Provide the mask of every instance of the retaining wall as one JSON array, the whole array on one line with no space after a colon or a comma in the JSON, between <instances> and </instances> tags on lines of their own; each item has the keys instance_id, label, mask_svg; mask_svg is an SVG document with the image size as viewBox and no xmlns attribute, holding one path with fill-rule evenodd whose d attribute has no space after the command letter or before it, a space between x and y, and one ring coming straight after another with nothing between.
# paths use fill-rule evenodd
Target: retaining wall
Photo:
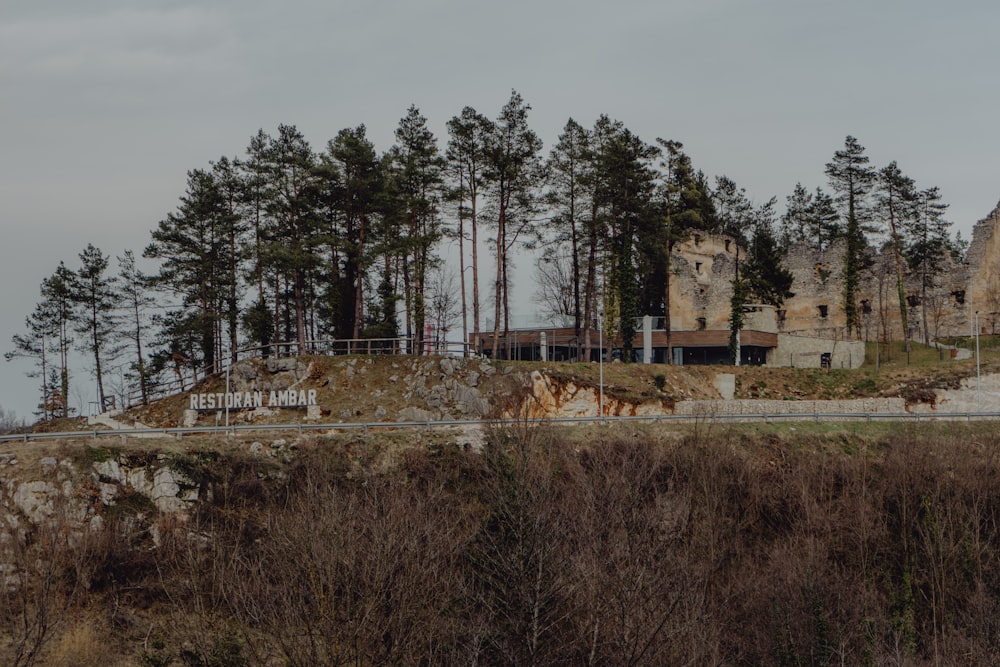
<instances>
[{"instance_id":1,"label":"retaining wall","mask_svg":"<svg viewBox=\"0 0 1000 667\"><path fill-rule=\"evenodd\" d=\"M674 407L674 414L696 416L729 415L803 414L860 414L901 413L906 412L905 400L901 398L869 398L848 400L765 400L741 399L728 401L720 400L698 400L677 402Z\"/></svg>"}]
</instances>

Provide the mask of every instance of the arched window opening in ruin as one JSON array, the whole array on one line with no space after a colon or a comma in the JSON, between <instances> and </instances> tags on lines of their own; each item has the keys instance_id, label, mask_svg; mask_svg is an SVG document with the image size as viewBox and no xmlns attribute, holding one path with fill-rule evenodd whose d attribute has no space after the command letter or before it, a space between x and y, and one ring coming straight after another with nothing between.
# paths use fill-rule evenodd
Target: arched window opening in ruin
<instances>
[{"instance_id":1,"label":"arched window opening in ruin","mask_svg":"<svg viewBox=\"0 0 1000 667\"><path fill-rule=\"evenodd\" d=\"M705 330L707 326L707 319L704 317L698 317L697 320L698 330Z\"/></svg>"},{"instance_id":2,"label":"arched window opening in ruin","mask_svg":"<svg viewBox=\"0 0 1000 667\"><path fill-rule=\"evenodd\" d=\"M905 298L907 302L910 307L916 307L920 305L921 301L919 295L909 295Z\"/></svg>"},{"instance_id":3,"label":"arched window opening in ruin","mask_svg":"<svg viewBox=\"0 0 1000 667\"><path fill-rule=\"evenodd\" d=\"M951 293L954 298L956 305L964 305L965 301L965 290L957 290Z\"/></svg>"},{"instance_id":4,"label":"arched window opening in ruin","mask_svg":"<svg viewBox=\"0 0 1000 667\"><path fill-rule=\"evenodd\" d=\"M865 299L861 301L862 313L865 314L872 314L872 306L870 300Z\"/></svg>"},{"instance_id":5,"label":"arched window opening in ruin","mask_svg":"<svg viewBox=\"0 0 1000 667\"><path fill-rule=\"evenodd\" d=\"M731 240L727 239L726 241L725 239L725 251L727 252L731 252L730 248L731 242Z\"/></svg>"},{"instance_id":6,"label":"arched window opening in ruin","mask_svg":"<svg viewBox=\"0 0 1000 667\"><path fill-rule=\"evenodd\" d=\"M695 268L697 273L700 274L702 273L702 262L696 262L695 264Z\"/></svg>"},{"instance_id":7,"label":"arched window opening in ruin","mask_svg":"<svg viewBox=\"0 0 1000 667\"><path fill-rule=\"evenodd\" d=\"M819 314L821 318L827 318L828 316L828 306L824 304L818 306Z\"/></svg>"}]
</instances>

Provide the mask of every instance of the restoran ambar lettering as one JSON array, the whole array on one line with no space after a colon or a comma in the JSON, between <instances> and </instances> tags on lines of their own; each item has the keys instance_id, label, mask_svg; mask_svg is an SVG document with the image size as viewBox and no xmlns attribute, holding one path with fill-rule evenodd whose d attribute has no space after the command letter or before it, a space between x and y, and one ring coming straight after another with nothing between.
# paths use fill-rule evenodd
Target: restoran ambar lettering
<instances>
[{"instance_id":1,"label":"restoran ambar lettering","mask_svg":"<svg viewBox=\"0 0 1000 667\"><path fill-rule=\"evenodd\" d=\"M316 389L302 390L289 389L269 392L266 403L264 391L243 392L191 393L189 406L190 410L210 410L256 408L265 407L273 408L282 407L303 407L317 404L317 393Z\"/></svg>"}]
</instances>

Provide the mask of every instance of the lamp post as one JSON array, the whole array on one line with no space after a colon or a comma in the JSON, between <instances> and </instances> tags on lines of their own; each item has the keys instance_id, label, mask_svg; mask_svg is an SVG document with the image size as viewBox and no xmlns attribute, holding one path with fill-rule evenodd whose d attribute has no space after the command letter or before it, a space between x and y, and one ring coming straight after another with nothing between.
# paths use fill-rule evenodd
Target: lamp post
<instances>
[{"instance_id":1,"label":"lamp post","mask_svg":"<svg viewBox=\"0 0 1000 667\"><path fill-rule=\"evenodd\" d=\"M604 355L603 338L603 310L601 309L598 313L599 348L599 417L603 417L603 359Z\"/></svg>"},{"instance_id":2,"label":"lamp post","mask_svg":"<svg viewBox=\"0 0 1000 667\"><path fill-rule=\"evenodd\" d=\"M981 383L980 366L979 323L978 318L979 312L978 309L975 313L974 322L975 330L976 352L977 391L977 406L979 411L982 412L981 391Z\"/></svg>"}]
</instances>

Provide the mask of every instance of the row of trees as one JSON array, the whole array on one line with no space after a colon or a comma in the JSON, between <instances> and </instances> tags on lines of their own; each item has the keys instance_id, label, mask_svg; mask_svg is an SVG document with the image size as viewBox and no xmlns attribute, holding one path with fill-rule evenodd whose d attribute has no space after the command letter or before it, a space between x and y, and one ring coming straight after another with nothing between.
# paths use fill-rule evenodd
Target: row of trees
<instances>
[{"instance_id":1,"label":"row of trees","mask_svg":"<svg viewBox=\"0 0 1000 667\"><path fill-rule=\"evenodd\" d=\"M42 302L28 319L27 334L16 336L14 355L34 358L42 381L44 415L60 414L69 390L68 354L74 342L91 357L100 402L108 403L103 378L108 360L128 349L127 382L142 390L171 369L181 380L194 369L218 370L243 347L294 341L303 350L312 339L407 338L413 352L421 353L430 321L444 326L460 314L462 337L479 350L479 335L491 310L493 354L511 323L512 270L523 249L536 249L544 315L574 326L580 357L589 359L598 320L620 341L627 360L639 315L665 315L669 345L671 250L695 231L728 234L747 250L734 283L732 329L738 332L743 303L751 300L779 305L790 293L791 275L781 267L782 247L796 239L824 245L836 238L847 239L845 305L849 327L857 328L856 286L876 220L888 220L897 249L931 278L936 246L948 239L936 188L917 193L902 175L872 196L875 177L860 146L851 136L827 168L833 196L796 187L779 228L774 198L758 206L733 180L721 175L712 182L693 165L680 142L663 139L647 144L621 123L602 115L589 130L570 118L547 157L528 123L529 106L515 91L494 120L468 107L447 123L448 141L443 152L419 110L411 106L395 131L396 144L380 156L362 126L342 130L318 152L294 126L280 125L275 136L258 131L241 157L224 157L190 173L177 209L156 225L143 255L158 264L150 276L140 274L130 251L121 258L120 274L109 276L106 257L95 247L84 252L78 272L61 267L42 284ZM458 244L457 291L439 276L445 243ZM480 252L488 247L496 272L487 280ZM492 310L482 300L484 283L493 299ZM162 307L150 318L152 302Z\"/></svg>"},{"instance_id":2,"label":"row of trees","mask_svg":"<svg viewBox=\"0 0 1000 667\"><path fill-rule=\"evenodd\" d=\"M117 258L118 273L109 273L110 258L90 243L79 255L80 267L74 271L61 262L53 275L43 280L41 287L42 299L26 319L26 332L13 337L13 350L5 354L8 360L23 357L34 359L36 363L29 376L41 378L42 398L38 413L44 418L69 416L70 369L71 352L75 349L91 358L98 400L104 409L114 406L114 394L106 389L107 362L129 351L134 355L133 369L141 379L147 373L143 345L146 335L146 314L154 300L145 288L145 279L137 269L134 255L130 250Z\"/></svg>"},{"instance_id":3,"label":"row of trees","mask_svg":"<svg viewBox=\"0 0 1000 667\"><path fill-rule=\"evenodd\" d=\"M787 209L782 221L782 236L786 246L792 242L804 242L820 250L839 238L845 241L843 306L848 329L860 337L861 323L857 292L862 270L871 264L873 249L878 244L892 255L895 268L895 279L902 329L909 348L909 313L903 278L907 269L918 276L922 303L927 303L927 290L933 287L949 254L958 259L964 254L964 245L960 237L953 240L950 235L951 223L944 218L947 207L937 187L918 189L913 179L903 173L895 161L880 169L871 167L863 146L853 136L847 136L843 149L837 151L825 169L832 195L819 188L812 194L800 182L787 200ZM925 342L931 340L926 309L922 308L922 325Z\"/></svg>"}]
</instances>

